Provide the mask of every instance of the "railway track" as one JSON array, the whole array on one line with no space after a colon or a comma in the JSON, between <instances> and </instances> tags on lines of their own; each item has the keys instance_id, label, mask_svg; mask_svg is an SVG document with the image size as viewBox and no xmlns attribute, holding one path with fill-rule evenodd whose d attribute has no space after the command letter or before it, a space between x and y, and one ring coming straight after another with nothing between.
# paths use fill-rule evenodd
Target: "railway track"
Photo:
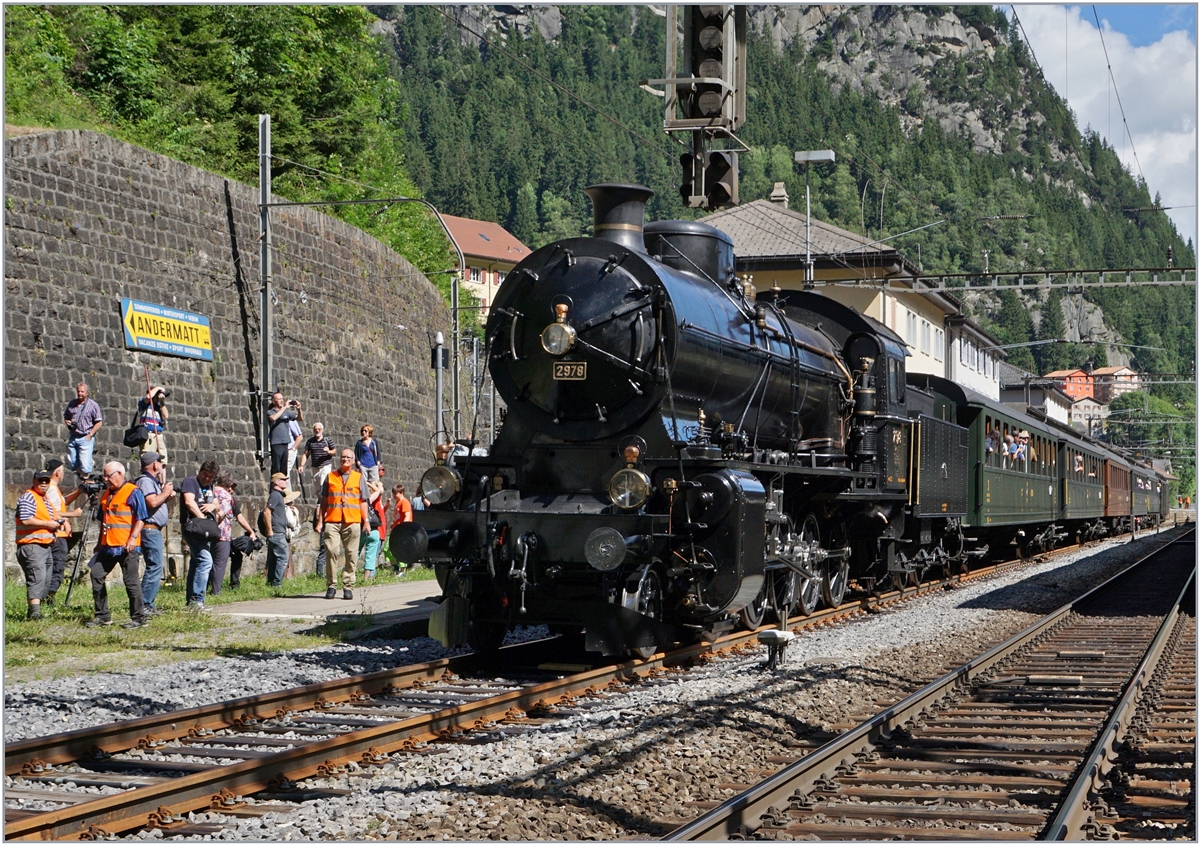
<instances>
[{"instance_id":1,"label":"railway track","mask_svg":"<svg viewBox=\"0 0 1200 845\"><path fill-rule=\"evenodd\" d=\"M1123 827L1141 835L1155 829L1165 839L1194 834L1193 770L1195 727L1194 601L1195 538L1192 532L994 648L666 836L673 841L751 838L990 840L1109 838Z\"/></svg>"},{"instance_id":2,"label":"railway track","mask_svg":"<svg viewBox=\"0 0 1200 845\"><path fill-rule=\"evenodd\" d=\"M20 807L6 810L5 835L8 839L99 838L150 826L172 835L215 834L220 824L191 824L185 816L192 811L211 811L232 816L260 815L285 808L286 803L340 793L336 790L304 788L303 779L354 770L367 771L392 755L437 753L445 742L470 731L521 731L565 715L579 696L594 694L732 649L755 647L756 632L743 632L639 661L597 667L564 665L547 640L504 649L507 679L495 679L496 666L467 655L9 744L5 749L5 771L18 784L6 791L6 799L19 799ZM1012 562L855 601L789 622L792 629L825 625L1021 564Z\"/></svg>"}]
</instances>

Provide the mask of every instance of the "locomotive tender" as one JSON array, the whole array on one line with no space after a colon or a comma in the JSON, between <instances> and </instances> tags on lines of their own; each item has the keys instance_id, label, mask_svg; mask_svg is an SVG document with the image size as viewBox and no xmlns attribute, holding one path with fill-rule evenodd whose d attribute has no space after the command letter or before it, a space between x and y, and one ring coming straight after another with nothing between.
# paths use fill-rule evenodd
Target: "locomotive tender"
<instances>
[{"instance_id":1,"label":"locomotive tender","mask_svg":"<svg viewBox=\"0 0 1200 845\"><path fill-rule=\"evenodd\" d=\"M515 624L545 624L560 632L583 632L588 651L648 655L667 643L695 640L738 623L755 628L770 611L777 616L840 603L853 577L865 589L913 580L931 566L962 567L991 543L1049 546L1067 530L1100 532L1121 518L1110 499L1056 473L1078 453L1104 470L1117 458L1070 432L1022 415L938 378L905 378L905 343L881 324L814 292L776 290L757 294L735 277L732 241L716 228L690 220L644 224L644 204L654 193L639 185L608 183L586 189L594 208L594 237L565 239L540 248L512 270L497 293L484 332L491 376L509 411L488 455L457 455L443 445L420 487L432 506L392 531L390 547L399 560L433 562L444 593L429 632L446 644L494 650ZM984 440L999 420L1034 431L1045 448L1032 467L990 467Z\"/></svg>"}]
</instances>

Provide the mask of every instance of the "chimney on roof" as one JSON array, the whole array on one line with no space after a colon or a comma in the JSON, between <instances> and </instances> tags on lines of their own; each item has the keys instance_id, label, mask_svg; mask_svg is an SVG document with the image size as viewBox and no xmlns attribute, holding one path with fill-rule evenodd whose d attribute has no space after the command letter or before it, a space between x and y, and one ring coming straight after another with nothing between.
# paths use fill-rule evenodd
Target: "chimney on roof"
<instances>
[{"instance_id":1,"label":"chimney on roof","mask_svg":"<svg viewBox=\"0 0 1200 845\"><path fill-rule=\"evenodd\" d=\"M782 205L785 210L788 206L789 199L784 182L775 182L772 192L769 198L771 202Z\"/></svg>"}]
</instances>

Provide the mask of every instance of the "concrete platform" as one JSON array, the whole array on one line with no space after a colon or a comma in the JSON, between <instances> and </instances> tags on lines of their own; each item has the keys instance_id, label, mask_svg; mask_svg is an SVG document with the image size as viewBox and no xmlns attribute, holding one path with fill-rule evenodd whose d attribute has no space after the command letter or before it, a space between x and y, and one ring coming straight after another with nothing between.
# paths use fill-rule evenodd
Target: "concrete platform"
<instances>
[{"instance_id":1,"label":"concrete platform","mask_svg":"<svg viewBox=\"0 0 1200 845\"><path fill-rule=\"evenodd\" d=\"M364 580L359 572L359 579L353 590L353 600L344 600L340 588L335 599L326 600L323 592L303 595L216 605L210 605L210 613L243 618L290 620L320 624L369 617L369 624L356 631L357 637L391 628L397 628L397 635L410 637L424 635L428 618L437 603L425 599L440 596L441 591L436 580L379 584Z\"/></svg>"}]
</instances>

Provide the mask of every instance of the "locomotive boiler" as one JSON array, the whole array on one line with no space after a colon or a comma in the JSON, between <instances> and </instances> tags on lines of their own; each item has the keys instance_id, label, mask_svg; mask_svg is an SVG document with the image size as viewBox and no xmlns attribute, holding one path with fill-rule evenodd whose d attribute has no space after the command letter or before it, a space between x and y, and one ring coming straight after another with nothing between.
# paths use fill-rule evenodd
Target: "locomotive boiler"
<instances>
[{"instance_id":1,"label":"locomotive boiler","mask_svg":"<svg viewBox=\"0 0 1200 845\"><path fill-rule=\"evenodd\" d=\"M907 443L883 436L898 384L903 385L903 347L859 315L810 312L776 296L755 297L734 275L733 243L725 233L693 220L643 224L648 188L604 183L586 189L594 208L594 236L561 240L537 250L509 273L495 298L484 334L492 378L509 411L489 454L452 457L445 448L420 485L432 506L392 533L391 548L401 560L433 562L445 595L431 622L431 633L446 643L494 649L511 626L534 623L586 634L586 648L606 654L647 653L666 643L696 638L737 618L757 625L769 605L784 613L798 602L840 601L849 576L850 532L842 511L863 512L875 535L896 530L885 514L889 497L899 503L907 494L888 464L907 460ZM818 517L832 525L823 541Z\"/></svg>"}]
</instances>

